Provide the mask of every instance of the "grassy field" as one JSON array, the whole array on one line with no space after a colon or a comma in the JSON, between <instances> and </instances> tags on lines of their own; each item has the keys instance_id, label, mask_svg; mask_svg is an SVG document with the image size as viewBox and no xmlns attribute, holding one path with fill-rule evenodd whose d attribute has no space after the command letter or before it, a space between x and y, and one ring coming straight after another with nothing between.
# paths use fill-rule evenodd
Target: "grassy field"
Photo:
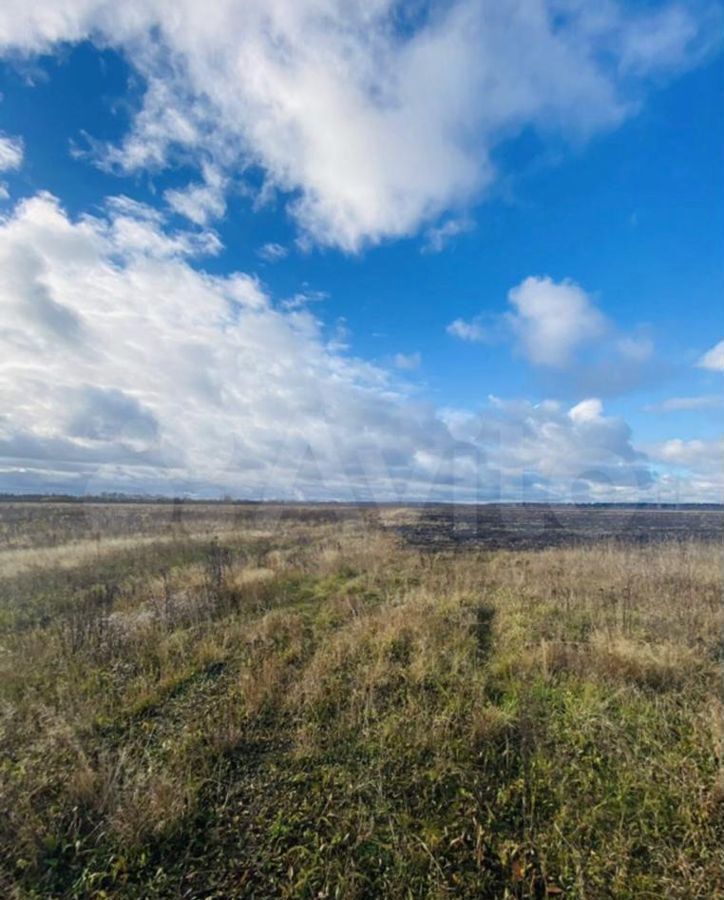
<instances>
[{"instance_id":1,"label":"grassy field","mask_svg":"<svg viewBox=\"0 0 724 900\"><path fill-rule=\"evenodd\" d=\"M1 897L230 897L389 898L445 897L708 898L724 896L721 658L723 650L723 547L719 540L669 541L633 546L606 540L580 546L518 551L475 547L423 551L404 542L395 529L415 522L416 510L191 505L184 513L164 505L4 504L0 505L0 892Z\"/></svg>"}]
</instances>

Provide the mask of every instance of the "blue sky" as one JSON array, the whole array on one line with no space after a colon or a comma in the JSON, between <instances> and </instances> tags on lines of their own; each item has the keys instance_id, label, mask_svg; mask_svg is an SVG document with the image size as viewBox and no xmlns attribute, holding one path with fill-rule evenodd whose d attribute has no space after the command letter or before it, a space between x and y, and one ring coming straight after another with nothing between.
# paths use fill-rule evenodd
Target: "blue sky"
<instances>
[{"instance_id":1,"label":"blue sky","mask_svg":"<svg viewBox=\"0 0 724 900\"><path fill-rule=\"evenodd\" d=\"M92 493L103 490L219 496L392 499L723 500L724 496L724 193L721 182L724 75L721 5L714 2L620 4L565 0L488 4L480 0L420 3L303 0L273 4L224 0L210 16L196 0L115 5L98 0L62 0L33 7L11 1L0 14L0 345L0 490Z\"/></svg>"}]
</instances>

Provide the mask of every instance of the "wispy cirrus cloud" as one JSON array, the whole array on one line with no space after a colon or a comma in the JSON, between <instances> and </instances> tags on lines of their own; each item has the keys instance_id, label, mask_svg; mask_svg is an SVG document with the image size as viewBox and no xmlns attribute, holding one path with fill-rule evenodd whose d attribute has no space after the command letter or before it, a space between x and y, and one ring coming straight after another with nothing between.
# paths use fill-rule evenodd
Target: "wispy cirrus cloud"
<instances>
[{"instance_id":1,"label":"wispy cirrus cloud","mask_svg":"<svg viewBox=\"0 0 724 900\"><path fill-rule=\"evenodd\" d=\"M677 397L671 397L657 403L647 405L644 409L648 412L660 413L681 412L711 410L724 408L724 396L712 395L703 395L701 396Z\"/></svg>"},{"instance_id":2,"label":"wispy cirrus cloud","mask_svg":"<svg viewBox=\"0 0 724 900\"><path fill-rule=\"evenodd\" d=\"M428 228L425 233L422 253L440 253L457 237L473 230L476 226L470 217L453 217L446 220L439 225Z\"/></svg>"},{"instance_id":3,"label":"wispy cirrus cloud","mask_svg":"<svg viewBox=\"0 0 724 900\"><path fill-rule=\"evenodd\" d=\"M276 242L268 242L261 246L257 251L257 255L264 261L268 263L272 263L277 262L285 258L288 254L288 248Z\"/></svg>"},{"instance_id":4,"label":"wispy cirrus cloud","mask_svg":"<svg viewBox=\"0 0 724 900\"><path fill-rule=\"evenodd\" d=\"M24 154L24 148L22 139L18 137L13 137L0 134L0 172L4 172L17 169L22 165Z\"/></svg>"},{"instance_id":5,"label":"wispy cirrus cloud","mask_svg":"<svg viewBox=\"0 0 724 900\"><path fill-rule=\"evenodd\" d=\"M164 197L167 203L173 211L185 217L197 225L205 226L224 215L226 208L225 192L228 180L217 169L205 165L203 173L203 181L189 185L183 189L166 190Z\"/></svg>"}]
</instances>

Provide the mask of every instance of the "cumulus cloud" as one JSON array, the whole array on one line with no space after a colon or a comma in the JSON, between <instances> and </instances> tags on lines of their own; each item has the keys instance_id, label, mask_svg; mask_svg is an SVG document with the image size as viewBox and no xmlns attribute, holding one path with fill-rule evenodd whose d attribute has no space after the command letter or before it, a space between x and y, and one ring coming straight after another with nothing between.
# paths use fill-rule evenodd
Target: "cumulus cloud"
<instances>
[{"instance_id":1,"label":"cumulus cloud","mask_svg":"<svg viewBox=\"0 0 724 900\"><path fill-rule=\"evenodd\" d=\"M646 457L633 446L631 430L622 418L605 416L602 403L593 397L569 409L559 402L549 400L536 404L526 401L507 401L492 397L484 413L474 414L451 410L444 416L453 434L462 440L467 439L485 447L490 468L484 471L493 473L504 484L517 484L523 491L519 498L532 500L559 499L564 495L559 486L565 483L567 500L574 494L591 499L627 499L646 496L653 485L651 472Z\"/></svg>"},{"instance_id":2,"label":"cumulus cloud","mask_svg":"<svg viewBox=\"0 0 724 900\"><path fill-rule=\"evenodd\" d=\"M703 355L696 364L700 367L714 371L720 371L724 372L724 340L722 340Z\"/></svg>"},{"instance_id":3,"label":"cumulus cloud","mask_svg":"<svg viewBox=\"0 0 724 900\"><path fill-rule=\"evenodd\" d=\"M22 140L17 137L11 137L0 134L0 172L8 171L18 169L22 164L24 153Z\"/></svg>"},{"instance_id":4,"label":"cumulus cloud","mask_svg":"<svg viewBox=\"0 0 724 900\"><path fill-rule=\"evenodd\" d=\"M478 413L440 410L406 396L386 369L352 356L307 307L276 304L257 279L243 273L213 276L192 264L197 254L216 248L213 236L169 230L158 212L121 197L108 203L105 215L70 218L51 195L41 194L21 202L0 224L0 489L67 490L80 493L108 490L209 494L231 492L239 496L392 499L477 499L520 498L522 480L540 497L567 497L572 484L586 483L593 496L633 495L649 489L646 460L635 450L627 424L605 414L599 401L587 401L569 410L554 402L534 405L491 400Z\"/></svg>"},{"instance_id":5,"label":"cumulus cloud","mask_svg":"<svg viewBox=\"0 0 724 900\"><path fill-rule=\"evenodd\" d=\"M604 316L595 306L584 290L572 281L555 282L547 277L529 277L509 292L509 300L515 311L508 315L508 320L524 354L534 364L558 368L567 366L580 346L599 339L605 335L609 326Z\"/></svg>"},{"instance_id":6,"label":"cumulus cloud","mask_svg":"<svg viewBox=\"0 0 724 900\"><path fill-rule=\"evenodd\" d=\"M446 332L451 336L467 342L476 343L481 343L486 341L487 337L487 332L477 319L470 320L466 320L459 318L454 320L446 326Z\"/></svg>"},{"instance_id":7,"label":"cumulus cloud","mask_svg":"<svg viewBox=\"0 0 724 900\"><path fill-rule=\"evenodd\" d=\"M688 440L678 439L671 439L647 449L653 465L658 464L664 466L659 478L659 492L663 494L668 493L672 499L686 499L692 496L701 501L716 503L724 503L724 435L717 438Z\"/></svg>"},{"instance_id":8,"label":"cumulus cloud","mask_svg":"<svg viewBox=\"0 0 724 900\"><path fill-rule=\"evenodd\" d=\"M712 440L705 440L697 439L691 440L671 439L658 446L657 456L661 459L687 467L707 466L721 473L724 468L724 437Z\"/></svg>"},{"instance_id":9,"label":"cumulus cloud","mask_svg":"<svg viewBox=\"0 0 724 900\"><path fill-rule=\"evenodd\" d=\"M446 327L447 333L462 340L480 343L511 343L528 362L542 370L538 375L539 382L556 393L613 396L631 391L645 384L660 384L669 374L671 367L656 357L654 341L640 328L629 334L622 331L600 311L590 294L570 279L557 282L548 277L530 276L508 292L509 312L483 313L468 320L457 318Z\"/></svg>"},{"instance_id":10,"label":"cumulus cloud","mask_svg":"<svg viewBox=\"0 0 724 900\"><path fill-rule=\"evenodd\" d=\"M308 240L353 251L370 242L407 235L478 198L497 177L491 154L500 141L525 127L582 138L616 125L635 110L646 77L679 70L700 60L717 33L705 3L691 9L672 3L653 9L605 0L507 0L493 4L478 0L403 5L393 0L223 0L203 5L194 0L56 0L52 4L5 0L0 9L0 52L39 54L62 42L89 40L121 50L147 83L143 104L124 142L101 153L107 165L127 170L164 166L180 157L231 175L256 165L265 173L265 188L284 191L290 212ZM206 221L222 209L219 190L199 183L185 193L171 193L169 202L196 221ZM450 235L431 232L432 245Z\"/></svg>"},{"instance_id":11,"label":"cumulus cloud","mask_svg":"<svg viewBox=\"0 0 724 900\"><path fill-rule=\"evenodd\" d=\"M577 424L600 421L603 413L603 406L599 398L590 398L580 402L570 409L568 413L570 419Z\"/></svg>"}]
</instances>

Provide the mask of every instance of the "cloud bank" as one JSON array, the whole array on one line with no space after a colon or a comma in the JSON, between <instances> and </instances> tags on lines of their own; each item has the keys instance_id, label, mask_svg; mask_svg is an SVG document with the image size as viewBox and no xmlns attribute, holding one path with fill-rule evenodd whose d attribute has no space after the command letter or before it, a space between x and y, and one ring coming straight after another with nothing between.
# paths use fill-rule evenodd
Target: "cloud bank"
<instances>
[{"instance_id":1,"label":"cloud bank","mask_svg":"<svg viewBox=\"0 0 724 900\"><path fill-rule=\"evenodd\" d=\"M647 460L632 444L630 429L621 419L606 416L600 402L591 400L569 409L551 400L539 405L487 400L476 413L436 409L413 399L390 371L349 355L305 305L275 303L258 280L245 272L213 277L198 267L197 256L219 250L214 233L169 230L158 212L122 197L109 201L105 215L71 219L52 195L40 194L21 202L0 224L0 490L65 490L83 494L111 490L218 495L394 500L439 498L474 499L569 497L574 485L594 498L637 496L653 483Z\"/></svg>"}]
</instances>

